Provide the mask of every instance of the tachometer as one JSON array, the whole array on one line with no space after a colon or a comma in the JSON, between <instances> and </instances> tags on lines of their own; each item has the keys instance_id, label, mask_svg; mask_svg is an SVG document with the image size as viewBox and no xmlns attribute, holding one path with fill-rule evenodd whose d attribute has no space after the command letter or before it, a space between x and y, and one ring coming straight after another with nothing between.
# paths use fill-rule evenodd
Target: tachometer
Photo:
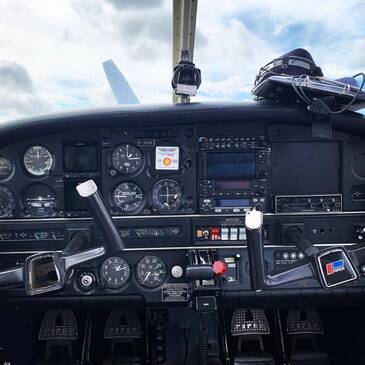
<instances>
[{"instance_id":1,"label":"tachometer","mask_svg":"<svg viewBox=\"0 0 365 365\"><path fill-rule=\"evenodd\" d=\"M152 190L152 196L153 202L158 211L163 212L170 212L174 211L179 208L182 202L183 194L182 187L177 181L169 179L164 179L157 182L154 186Z\"/></svg>"},{"instance_id":2,"label":"tachometer","mask_svg":"<svg viewBox=\"0 0 365 365\"><path fill-rule=\"evenodd\" d=\"M13 169L13 166L11 162L6 158L2 156L0 156L0 179L5 179L9 177L12 173Z\"/></svg>"},{"instance_id":3,"label":"tachometer","mask_svg":"<svg viewBox=\"0 0 365 365\"><path fill-rule=\"evenodd\" d=\"M115 169L120 172L127 175L133 174L137 172L142 168L143 162L143 157L141 151L135 146L131 144L123 144L114 149L112 156L112 164Z\"/></svg>"},{"instance_id":4,"label":"tachometer","mask_svg":"<svg viewBox=\"0 0 365 365\"><path fill-rule=\"evenodd\" d=\"M15 206L15 203L14 196L10 190L5 186L4 185L0 185L0 216L1 218L8 217L12 217Z\"/></svg>"},{"instance_id":5,"label":"tachometer","mask_svg":"<svg viewBox=\"0 0 365 365\"><path fill-rule=\"evenodd\" d=\"M112 194L112 199L114 208L123 212L128 213L134 213L141 210L143 208L144 198L144 194L142 188L134 182L123 182L117 186L114 190Z\"/></svg>"},{"instance_id":6,"label":"tachometer","mask_svg":"<svg viewBox=\"0 0 365 365\"><path fill-rule=\"evenodd\" d=\"M166 277L167 273L166 266L162 259L156 256L146 256L137 264L136 273L137 279L140 284L146 287L150 288L154 288L160 286L164 281Z\"/></svg>"},{"instance_id":7,"label":"tachometer","mask_svg":"<svg viewBox=\"0 0 365 365\"><path fill-rule=\"evenodd\" d=\"M44 184L33 184L26 189L23 194L22 199L23 205L25 210L29 215L39 217L50 216L54 215L57 206L57 202L56 195L51 188Z\"/></svg>"},{"instance_id":8,"label":"tachometer","mask_svg":"<svg viewBox=\"0 0 365 365\"><path fill-rule=\"evenodd\" d=\"M115 256L116 257L111 257L105 260L101 267L101 277L107 287L112 289L116 289L120 288L127 283L130 277L130 271L131 273L130 267L126 261L123 258Z\"/></svg>"},{"instance_id":9,"label":"tachometer","mask_svg":"<svg viewBox=\"0 0 365 365\"><path fill-rule=\"evenodd\" d=\"M39 177L44 176L49 174L51 170L54 163L53 157L50 151L46 148L42 146L36 145L28 148L24 154L23 159L24 166L27 172L32 175Z\"/></svg>"}]
</instances>

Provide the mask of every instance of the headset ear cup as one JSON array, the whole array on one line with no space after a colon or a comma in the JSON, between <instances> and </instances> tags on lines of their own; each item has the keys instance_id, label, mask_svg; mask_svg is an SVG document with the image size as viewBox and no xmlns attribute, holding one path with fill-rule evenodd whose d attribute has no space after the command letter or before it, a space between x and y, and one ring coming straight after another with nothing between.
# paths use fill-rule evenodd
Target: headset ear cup
<instances>
[{"instance_id":1,"label":"headset ear cup","mask_svg":"<svg viewBox=\"0 0 365 365\"><path fill-rule=\"evenodd\" d=\"M324 77L323 73L320 67L316 65L311 55L308 51L304 49L299 48L291 51L281 56L276 58L261 68L255 81L255 85L258 85L270 76L275 75L285 75L292 76L307 75L311 76Z\"/></svg>"},{"instance_id":2,"label":"headset ear cup","mask_svg":"<svg viewBox=\"0 0 365 365\"><path fill-rule=\"evenodd\" d=\"M316 66L315 66L312 73L313 76L322 77L324 76L322 71L321 68L322 67Z\"/></svg>"}]
</instances>

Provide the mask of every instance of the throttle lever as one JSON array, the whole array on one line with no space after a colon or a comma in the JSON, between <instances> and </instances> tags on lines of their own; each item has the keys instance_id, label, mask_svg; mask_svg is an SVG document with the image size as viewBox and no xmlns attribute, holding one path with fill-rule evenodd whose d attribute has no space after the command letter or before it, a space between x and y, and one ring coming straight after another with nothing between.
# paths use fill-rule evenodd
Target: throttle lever
<instances>
[{"instance_id":1,"label":"throttle lever","mask_svg":"<svg viewBox=\"0 0 365 365\"><path fill-rule=\"evenodd\" d=\"M245 217L245 225L246 229L247 245L249 260L250 274L250 278L251 286L253 290L257 290L261 289L265 282L264 249L262 235L263 213L255 208L254 207L251 211L247 211Z\"/></svg>"},{"instance_id":2,"label":"throttle lever","mask_svg":"<svg viewBox=\"0 0 365 365\"><path fill-rule=\"evenodd\" d=\"M80 184L76 188L80 196L88 200L97 219L101 225L104 234L109 243L109 248L112 253L122 251L126 248L125 247L116 227L113 222L112 219L107 211L103 202L98 192L97 186L93 180L89 180Z\"/></svg>"},{"instance_id":3,"label":"throttle lever","mask_svg":"<svg viewBox=\"0 0 365 365\"><path fill-rule=\"evenodd\" d=\"M305 239L305 238L302 231L301 231L299 227L295 226L290 226L285 230L284 234L284 238L290 243L294 245L302 251L309 257L316 255L319 251L319 249L312 244L309 240Z\"/></svg>"},{"instance_id":4,"label":"throttle lever","mask_svg":"<svg viewBox=\"0 0 365 365\"><path fill-rule=\"evenodd\" d=\"M263 213L254 208L250 211L246 212L245 221L247 240L247 244L249 263L251 287L254 290L259 290L273 287L302 279L313 278L315 277L315 272L311 262L304 262L297 266L294 266L288 270L277 273L266 273L265 267L264 250L262 230L263 222ZM312 247L312 244L308 241L299 238L297 234L299 232L292 232L294 237L298 242L304 246Z\"/></svg>"}]
</instances>

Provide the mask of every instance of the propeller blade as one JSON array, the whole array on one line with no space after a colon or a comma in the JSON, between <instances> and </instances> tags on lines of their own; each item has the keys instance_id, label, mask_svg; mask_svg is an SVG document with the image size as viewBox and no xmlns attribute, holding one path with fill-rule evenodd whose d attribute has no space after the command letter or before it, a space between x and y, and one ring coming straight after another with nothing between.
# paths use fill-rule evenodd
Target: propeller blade
<instances>
[{"instance_id":1,"label":"propeller blade","mask_svg":"<svg viewBox=\"0 0 365 365\"><path fill-rule=\"evenodd\" d=\"M119 105L120 104L139 104L139 101L133 90L129 84L126 79L116 65L113 60L107 60L102 64L107 78L110 86L115 97Z\"/></svg>"}]
</instances>

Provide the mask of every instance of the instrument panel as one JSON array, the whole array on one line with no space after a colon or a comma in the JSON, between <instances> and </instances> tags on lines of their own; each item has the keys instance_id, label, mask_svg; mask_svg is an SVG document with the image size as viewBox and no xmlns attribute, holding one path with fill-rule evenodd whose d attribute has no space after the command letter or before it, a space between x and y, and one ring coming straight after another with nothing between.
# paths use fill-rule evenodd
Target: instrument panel
<instances>
[{"instance_id":1,"label":"instrument panel","mask_svg":"<svg viewBox=\"0 0 365 365\"><path fill-rule=\"evenodd\" d=\"M364 153L362 142L348 143L348 135L336 132L332 140L321 140L305 136L304 140L298 137L296 129L284 138L279 136L280 127L273 128L260 123L256 125L247 124L244 131L235 123L224 129L208 125L201 129L198 125L170 128L134 129L90 129L80 132L69 132L24 140L0 149L0 218L80 218L89 216L88 207L75 191L77 184L88 179L94 179L112 216L138 215L145 216L155 215L196 214L210 215L219 214L238 215L255 206L268 213L301 213L359 211L365 210L365 199L361 157Z\"/></svg>"},{"instance_id":2,"label":"instrument panel","mask_svg":"<svg viewBox=\"0 0 365 365\"><path fill-rule=\"evenodd\" d=\"M104 239L91 217L87 203L76 193L76 185L89 179L94 180L127 248L125 253L104 257L91 266L85 265L74 271L74 289L69 291L70 296L81 292L94 295L143 293L148 300L157 302L172 292L186 293L185 270L188 252L192 250L205 262L208 256L226 261L231 267L223 287L229 290L249 290L244 213L254 206L265 212L264 238L268 263L273 269L294 263L304 253L293 251L285 242L283 231L286 226L294 223L303 228L307 237L317 244L351 244L365 241L365 220L362 215L365 210L365 195L364 170L365 140L336 130L330 139L313 137L311 127L261 122L193 123L175 124L173 120L168 124L145 127L94 127L26 138L0 147L0 241L1 253L8 258L45 250L62 250L74 231L84 231L89 237L90 245L101 245Z\"/></svg>"},{"instance_id":3,"label":"instrument panel","mask_svg":"<svg viewBox=\"0 0 365 365\"><path fill-rule=\"evenodd\" d=\"M329 213L345 211L361 211L365 209L365 203L362 167L363 146L362 141L349 143L349 135L337 132L329 141L311 137L306 129L303 137L299 137L302 127L286 126L271 126L264 123L246 124L244 130L236 123L228 126L206 125L202 128L197 125L144 129L97 128L32 138L0 148L0 218L80 218L89 216L88 207L76 192L77 184L88 179L94 179L112 216L138 215L143 216L187 214L220 215L238 215L255 206L268 213Z\"/></svg>"},{"instance_id":4,"label":"instrument panel","mask_svg":"<svg viewBox=\"0 0 365 365\"><path fill-rule=\"evenodd\" d=\"M77 194L76 185L88 179L94 179L97 184L110 213L115 216L124 215L196 214L197 203L196 196L196 167L194 130L186 127L175 130L154 131L136 130L130 131L94 129L82 132L83 137L79 139L79 133L63 133L61 138L57 135L50 135L45 138L35 138L0 149L0 218L74 218L90 216L87 205Z\"/></svg>"}]
</instances>

